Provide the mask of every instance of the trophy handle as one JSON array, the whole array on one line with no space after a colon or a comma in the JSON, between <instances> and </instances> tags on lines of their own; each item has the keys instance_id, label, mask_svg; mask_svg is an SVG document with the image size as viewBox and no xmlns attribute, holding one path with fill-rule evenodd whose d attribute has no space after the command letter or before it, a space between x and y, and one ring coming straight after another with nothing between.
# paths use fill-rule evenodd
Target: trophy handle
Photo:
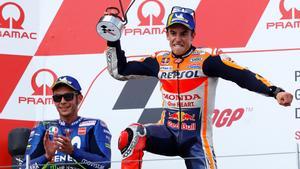
<instances>
[{"instance_id":1,"label":"trophy handle","mask_svg":"<svg viewBox=\"0 0 300 169\"><path fill-rule=\"evenodd\" d=\"M108 7L105 12L106 15L112 15L121 19L122 20L120 16L119 17L120 12L118 8L114 7Z\"/></svg>"}]
</instances>

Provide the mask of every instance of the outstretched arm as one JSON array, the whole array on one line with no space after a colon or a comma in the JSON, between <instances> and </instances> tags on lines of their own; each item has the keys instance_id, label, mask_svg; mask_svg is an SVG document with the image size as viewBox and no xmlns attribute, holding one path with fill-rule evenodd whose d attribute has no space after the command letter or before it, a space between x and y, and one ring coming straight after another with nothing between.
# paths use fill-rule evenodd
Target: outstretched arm
<instances>
[{"instance_id":1,"label":"outstretched arm","mask_svg":"<svg viewBox=\"0 0 300 169\"><path fill-rule=\"evenodd\" d=\"M218 55L216 56L211 56L206 59L203 63L203 72L209 76L220 77L224 79L229 80L237 84L241 87L259 93L272 97L276 98L279 104L284 106L288 106L291 104L293 96L289 93L278 87L273 85L267 80L258 74L254 73L247 69L238 65L232 61L227 59L223 59Z\"/></svg>"}]
</instances>

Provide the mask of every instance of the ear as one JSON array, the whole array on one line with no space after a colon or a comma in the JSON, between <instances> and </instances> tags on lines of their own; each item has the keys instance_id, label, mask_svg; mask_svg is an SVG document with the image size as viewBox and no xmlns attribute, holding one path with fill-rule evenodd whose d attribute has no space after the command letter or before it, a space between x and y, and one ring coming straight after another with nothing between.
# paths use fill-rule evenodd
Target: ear
<instances>
[{"instance_id":1,"label":"ear","mask_svg":"<svg viewBox=\"0 0 300 169\"><path fill-rule=\"evenodd\" d=\"M83 99L83 95L81 94L80 93L77 97L78 99L78 103L81 103Z\"/></svg>"},{"instance_id":2,"label":"ear","mask_svg":"<svg viewBox=\"0 0 300 169\"><path fill-rule=\"evenodd\" d=\"M196 35L196 32L194 31L192 31L192 36L191 34L192 38L193 40Z\"/></svg>"},{"instance_id":3,"label":"ear","mask_svg":"<svg viewBox=\"0 0 300 169\"><path fill-rule=\"evenodd\" d=\"M167 40L169 40L169 31L167 29L166 36Z\"/></svg>"}]
</instances>

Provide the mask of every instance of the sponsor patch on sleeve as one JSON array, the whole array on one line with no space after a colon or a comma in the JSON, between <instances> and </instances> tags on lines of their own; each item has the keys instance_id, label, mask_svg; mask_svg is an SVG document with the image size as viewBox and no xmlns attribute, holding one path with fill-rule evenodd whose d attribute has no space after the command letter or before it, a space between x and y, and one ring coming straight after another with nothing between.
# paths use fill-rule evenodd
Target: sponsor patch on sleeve
<instances>
[{"instance_id":1,"label":"sponsor patch on sleeve","mask_svg":"<svg viewBox=\"0 0 300 169\"><path fill-rule=\"evenodd\" d=\"M82 127L78 128L78 135L86 135L86 128L85 127Z\"/></svg>"},{"instance_id":2,"label":"sponsor patch on sleeve","mask_svg":"<svg viewBox=\"0 0 300 169\"><path fill-rule=\"evenodd\" d=\"M87 126L91 126L96 124L96 120L91 120L87 121L84 121L79 124L80 127Z\"/></svg>"}]
</instances>

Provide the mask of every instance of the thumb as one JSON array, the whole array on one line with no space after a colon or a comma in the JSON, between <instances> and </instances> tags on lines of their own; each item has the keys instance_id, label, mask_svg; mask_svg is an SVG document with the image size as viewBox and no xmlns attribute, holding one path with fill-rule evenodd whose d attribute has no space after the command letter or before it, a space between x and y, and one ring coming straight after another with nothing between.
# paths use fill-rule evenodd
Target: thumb
<instances>
[{"instance_id":1,"label":"thumb","mask_svg":"<svg viewBox=\"0 0 300 169\"><path fill-rule=\"evenodd\" d=\"M49 130L46 130L45 134L43 139L44 143L49 139Z\"/></svg>"},{"instance_id":2,"label":"thumb","mask_svg":"<svg viewBox=\"0 0 300 169\"><path fill-rule=\"evenodd\" d=\"M66 132L66 137L69 138L70 138L71 133L70 135L71 132L70 129L67 129Z\"/></svg>"}]
</instances>

